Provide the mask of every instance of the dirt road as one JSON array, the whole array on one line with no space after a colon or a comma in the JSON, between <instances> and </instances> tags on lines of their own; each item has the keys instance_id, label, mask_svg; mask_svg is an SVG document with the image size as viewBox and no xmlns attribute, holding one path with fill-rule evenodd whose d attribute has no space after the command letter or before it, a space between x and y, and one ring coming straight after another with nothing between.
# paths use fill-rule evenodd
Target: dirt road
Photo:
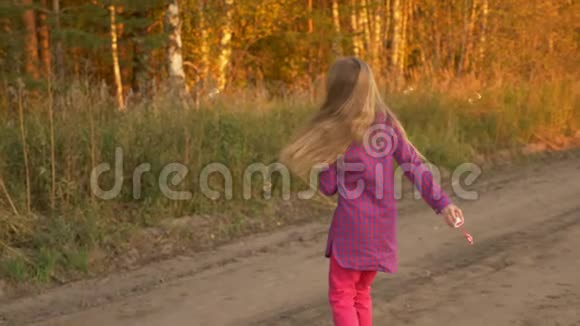
<instances>
[{"instance_id":1,"label":"dirt road","mask_svg":"<svg viewBox=\"0 0 580 326\"><path fill-rule=\"evenodd\" d=\"M480 200L462 203L467 220L466 227L475 236L476 245L469 247L459 231L448 228L421 202L402 205L399 226L401 269L396 275L380 274L373 288L376 325L580 325L580 158L574 157L547 164L535 164L495 174L479 184ZM226 246L212 252L189 257L179 257L131 272L69 285L38 296L0 305L0 325L70 326L75 325L93 326L265 325L330 325L326 297L327 262L323 254L327 225L309 224L290 228Z\"/></svg>"}]
</instances>

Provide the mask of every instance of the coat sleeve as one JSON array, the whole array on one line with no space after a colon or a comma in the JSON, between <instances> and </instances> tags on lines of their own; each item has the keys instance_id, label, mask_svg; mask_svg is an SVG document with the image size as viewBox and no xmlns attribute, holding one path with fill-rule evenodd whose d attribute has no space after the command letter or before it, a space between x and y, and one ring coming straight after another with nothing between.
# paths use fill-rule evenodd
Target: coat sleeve
<instances>
[{"instance_id":1,"label":"coat sleeve","mask_svg":"<svg viewBox=\"0 0 580 326\"><path fill-rule=\"evenodd\" d=\"M328 168L319 173L319 183L320 191L324 194L328 196L334 195L337 191L337 162L331 164Z\"/></svg>"},{"instance_id":2,"label":"coat sleeve","mask_svg":"<svg viewBox=\"0 0 580 326\"><path fill-rule=\"evenodd\" d=\"M449 196L442 190L439 184L435 181L432 173L422 161L418 153L410 143L405 138L398 128L394 128L396 137L395 141L396 147L393 153L395 159L406 176L414 185L420 193L425 202L438 214L451 203Z\"/></svg>"}]
</instances>

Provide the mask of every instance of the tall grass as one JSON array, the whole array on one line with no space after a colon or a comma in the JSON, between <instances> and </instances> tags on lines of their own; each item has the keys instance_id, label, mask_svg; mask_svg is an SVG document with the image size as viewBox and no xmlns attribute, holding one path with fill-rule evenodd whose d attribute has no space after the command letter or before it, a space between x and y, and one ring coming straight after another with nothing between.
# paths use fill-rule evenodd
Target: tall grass
<instances>
[{"instance_id":1,"label":"tall grass","mask_svg":"<svg viewBox=\"0 0 580 326\"><path fill-rule=\"evenodd\" d=\"M182 102L158 94L154 99L133 104L123 113L116 112L114 100L103 86L78 82L68 88L56 91L46 101L37 93L17 97L16 101L4 98L6 106L0 113L0 274L15 280L34 278L43 282L73 272L86 272L89 268L90 252L96 248L111 250L134 230L154 224L162 218L209 214L230 216L229 220L217 219L215 223L228 223L233 225L226 234L231 237L250 216L267 218L276 212L270 208L280 201L267 202L257 195L248 202L241 197L242 172L250 163L261 162L267 164L276 161L279 150L317 107L308 101L224 98L202 104L199 108L186 107ZM451 167L471 159L477 154L484 154L530 142L537 136L546 137L571 134L580 126L577 101L572 82L558 82L538 85L524 84L487 89L478 94L449 95L449 93L420 89L387 96L387 101L398 114L418 148L435 164ZM105 201L95 197L90 190L90 175L93 168L104 161L113 164L117 147L123 148L124 181L122 191L117 198ZM233 200L211 200L200 194L198 177L203 167L212 162L224 163L232 171L235 191ZM172 201L166 198L157 185L157 179L165 164L179 162L189 167L189 174L176 189L190 189L194 197L187 201ZM141 197L135 200L132 185L133 170L142 163L151 163L151 171L143 175ZM104 189L111 186L115 177L109 172L99 182ZM222 187L222 180L212 178L212 187Z\"/></svg>"}]
</instances>

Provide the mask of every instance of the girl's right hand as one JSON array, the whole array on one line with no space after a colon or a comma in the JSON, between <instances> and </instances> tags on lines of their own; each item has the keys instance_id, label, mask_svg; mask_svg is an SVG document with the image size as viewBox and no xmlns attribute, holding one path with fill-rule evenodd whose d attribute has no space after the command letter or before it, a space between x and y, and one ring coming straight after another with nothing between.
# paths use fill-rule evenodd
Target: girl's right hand
<instances>
[{"instance_id":1,"label":"girl's right hand","mask_svg":"<svg viewBox=\"0 0 580 326\"><path fill-rule=\"evenodd\" d=\"M464 218L462 210L454 204L450 204L441 211L442 214L445 220L445 221L450 227L455 228L461 227L464 223Z\"/></svg>"}]
</instances>

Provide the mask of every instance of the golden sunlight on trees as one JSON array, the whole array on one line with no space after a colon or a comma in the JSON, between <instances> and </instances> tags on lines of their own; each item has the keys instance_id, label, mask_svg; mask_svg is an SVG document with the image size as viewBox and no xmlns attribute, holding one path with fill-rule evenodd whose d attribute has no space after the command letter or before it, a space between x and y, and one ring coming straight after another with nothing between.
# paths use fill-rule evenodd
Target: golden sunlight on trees
<instances>
[{"instance_id":1,"label":"golden sunlight on trees","mask_svg":"<svg viewBox=\"0 0 580 326\"><path fill-rule=\"evenodd\" d=\"M408 85L423 82L440 85L458 78L476 78L481 86L497 80L528 80L532 78L563 76L572 73L570 58L577 54L574 13L579 9L577 3L565 0L531 1L469 0L440 1L434 0L219 0L146 0L139 2L120 0L113 3L96 1L21 0L1 5L0 24L2 30L0 60L17 64L3 64L0 71L7 81L22 72L30 80L40 81L54 75L59 80L68 80L87 75L113 86L121 98L135 94L146 96L166 80L197 96L215 89L225 92L252 87L264 87L270 91L311 89L335 57L345 55L359 56L371 64L385 91L400 90ZM107 49L114 53L107 58L101 54Z\"/></svg>"},{"instance_id":2,"label":"golden sunlight on trees","mask_svg":"<svg viewBox=\"0 0 580 326\"><path fill-rule=\"evenodd\" d=\"M168 75L175 87L183 87L185 80L185 74L183 64L182 48L181 29L182 24L179 11L178 0L166 0L165 29L168 38L167 55L167 59Z\"/></svg>"},{"instance_id":3,"label":"golden sunlight on trees","mask_svg":"<svg viewBox=\"0 0 580 326\"><path fill-rule=\"evenodd\" d=\"M23 7L22 19L26 30L25 43L25 72L35 79L39 77L39 68L38 45L38 40L36 32L36 19L34 10L32 9L33 1L31 0L22 0L21 3Z\"/></svg>"},{"instance_id":4,"label":"golden sunlight on trees","mask_svg":"<svg viewBox=\"0 0 580 326\"><path fill-rule=\"evenodd\" d=\"M118 27L116 21L116 9L115 5L109 5L108 9L110 13L110 23L111 45L111 51L113 63L113 68L116 91L117 106L122 112L125 108L125 105L123 91L123 86L121 76L121 72L119 64L118 45L118 35L117 31Z\"/></svg>"}]
</instances>

